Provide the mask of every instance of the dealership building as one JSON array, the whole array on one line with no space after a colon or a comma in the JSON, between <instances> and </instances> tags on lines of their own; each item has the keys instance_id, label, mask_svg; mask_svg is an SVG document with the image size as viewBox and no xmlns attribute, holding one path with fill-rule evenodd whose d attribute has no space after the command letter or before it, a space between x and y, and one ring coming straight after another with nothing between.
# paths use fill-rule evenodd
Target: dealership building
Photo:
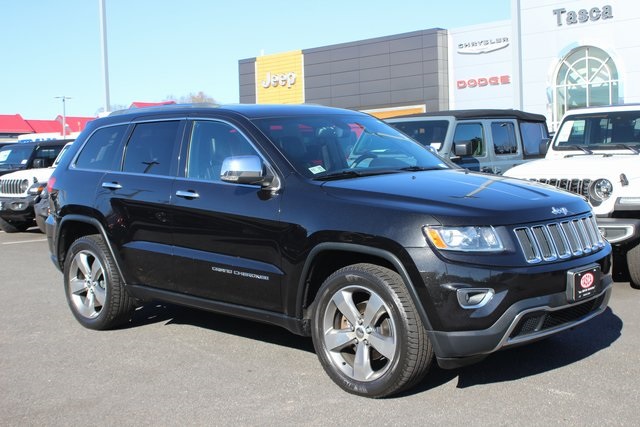
<instances>
[{"instance_id":1,"label":"dealership building","mask_svg":"<svg viewBox=\"0 0 640 427\"><path fill-rule=\"evenodd\" d=\"M514 108L546 115L551 129L555 129L564 112L572 108L640 102L640 38L636 36L640 23L640 10L635 0L546 0L511 0L511 20L494 22L469 27L449 29L437 28L239 60L239 98L241 103L314 103L365 111L383 118L401 114L452 109L493 108Z\"/></svg>"}]
</instances>

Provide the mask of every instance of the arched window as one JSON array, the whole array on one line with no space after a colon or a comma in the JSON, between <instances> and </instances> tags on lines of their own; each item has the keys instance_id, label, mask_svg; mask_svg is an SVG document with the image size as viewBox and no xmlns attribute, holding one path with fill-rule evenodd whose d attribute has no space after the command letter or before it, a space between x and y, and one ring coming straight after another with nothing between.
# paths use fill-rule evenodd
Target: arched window
<instances>
[{"instance_id":1,"label":"arched window","mask_svg":"<svg viewBox=\"0 0 640 427\"><path fill-rule=\"evenodd\" d=\"M618 103L618 72L613 60L604 50L591 46L584 46L572 50L561 62L556 73L555 86L553 93L553 125L554 129L566 111L571 109L583 107L613 105Z\"/></svg>"}]
</instances>

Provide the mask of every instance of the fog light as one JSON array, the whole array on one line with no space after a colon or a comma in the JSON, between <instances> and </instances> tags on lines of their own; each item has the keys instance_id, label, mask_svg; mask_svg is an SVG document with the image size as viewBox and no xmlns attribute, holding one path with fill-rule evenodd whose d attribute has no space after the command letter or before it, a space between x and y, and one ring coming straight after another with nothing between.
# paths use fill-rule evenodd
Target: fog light
<instances>
[{"instance_id":1,"label":"fog light","mask_svg":"<svg viewBox=\"0 0 640 427\"><path fill-rule=\"evenodd\" d=\"M475 309L480 308L487 304L493 297L495 293L493 289L489 288L466 288L462 289L457 289L457 296L458 302L463 309Z\"/></svg>"}]
</instances>

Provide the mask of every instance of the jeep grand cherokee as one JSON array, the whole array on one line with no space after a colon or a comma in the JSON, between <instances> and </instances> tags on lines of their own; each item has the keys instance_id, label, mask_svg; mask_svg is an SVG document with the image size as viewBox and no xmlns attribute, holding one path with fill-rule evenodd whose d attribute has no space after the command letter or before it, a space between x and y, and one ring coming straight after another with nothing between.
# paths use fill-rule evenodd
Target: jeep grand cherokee
<instances>
[{"instance_id":1,"label":"jeep grand cherokee","mask_svg":"<svg viewBox=\"0 0 640 427\"><path fill-rule=\"evenodd\" d=\"M611 291L610 246L599 234L590 207L581 197L546 187L494 175L476 174L457 168L379 120L363 113L317 106L240 105L224 107L173 106L129 111L91 122L56 169L48 184L52 213L46 221L51 258L63 274L64 289L71 312L83 326L94 329L114 328L128 321L136 304L160 300L280 325L297 334L311 336L319 359L329 376L345 391L374 398L393 394L418 383L434 360L447 369L474 362L499 349L539 339L585 322L605 310Z\"/></svg>"}]
</instances>

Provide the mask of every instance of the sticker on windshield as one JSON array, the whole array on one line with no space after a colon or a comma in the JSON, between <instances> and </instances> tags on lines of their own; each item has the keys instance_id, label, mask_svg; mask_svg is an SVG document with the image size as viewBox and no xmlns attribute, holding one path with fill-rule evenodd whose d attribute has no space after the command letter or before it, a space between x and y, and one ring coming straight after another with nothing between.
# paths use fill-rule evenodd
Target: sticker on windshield
<instances>
[{"instance_id":1,"label":"sticker on windshield","mask_svg":"<svg viewBox=\"0 0 640 427\"><path fill-rule=\"evenodd\" d=\"M29 159L25 159L21 161L22 166L23 165L27 164L28 160Z\"/></svg>"},{"instance_id":2,"label":"sticker on windshield","mask_svg":"<svg viewBox=\"0 0 640 427\"><path fill-rule=\"evenodd\" d=\"M315 175L326 171L322 166L318 165L316 166L315 166L308 168L309 171Z\"/></svg>"},{"instance_id":3,"label":"sticker on windshield","mask_svg":"<svg viewBox=\"0 0 640 427\"><path fill-rule=\"evenodd\" d=\"M6 161L8 157L11 152L11 150L7 150L0 152L0 162L2 162Z\"/></svg>"}]
</instances>

